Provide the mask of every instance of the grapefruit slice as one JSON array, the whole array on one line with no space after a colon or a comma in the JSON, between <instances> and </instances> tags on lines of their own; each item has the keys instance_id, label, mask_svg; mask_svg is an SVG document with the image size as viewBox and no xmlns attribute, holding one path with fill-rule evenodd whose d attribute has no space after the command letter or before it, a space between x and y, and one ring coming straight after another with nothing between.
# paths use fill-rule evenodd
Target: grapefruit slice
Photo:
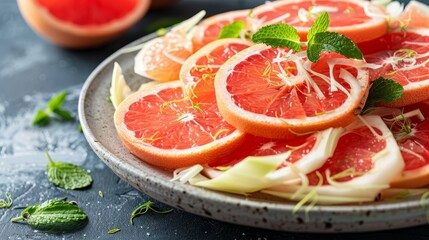
<instances>
[{"instance_id":1,"label":"grapefruit slice","mask_svg":"<svg viewBox=\"0 0 429 240\"><path fill-rule=\"evenodd\" d=\"M237 39L222 39L210 43L198 51L186 60L181 69L180 74L180 79L182 82L185 95L189 97L196 102L209 102L216 104L214 84L215 75L224 63L239 52L251 46L253 44L247 40Z\"/></svg>"},{"instance_id":2,"label":"grapefruit slice","mask_svg":"<svg viewBox=\"0 0 429 240\"><path fill-rule=\"evenodd\" d=\"M215 86L217 102L222 116L231 124L241 131L268 138L290 138L300 134L306 134L332 127L340 127L345 126L353 122L356 116L356 110L360 108L368 86L368 72L361 66L365 64L361 61L347 59L336 54L323 54L319 62L314 64L307 60L304 52L296 54L290 50L281 48L275 49L262 44L258 44L242 51L226 62L218 72L215 78Z\"/></svg>"},{"instance_id":3,"label":"grapefruit slice","mask_svg":"<svg viewBox=\"0 0 429 240\"><path fill-rule=\"evenodd\" d=\"M291 0L285 1L268 2L254 9L252 14L264 25L279 23L285 23L294 26L297 30L302 40L306 39L308 31L313 24L316 18L324 11L328 12L330 19L330 26L328 31L337 32L346 36L356 43L366 41L377 38L385 34L387 30L387 23L385 15L381 9L367 1L345 0Z\"/></svg>"},{"instance_id":4,"label":"grapefruit slice","mask_svg":"<svg viewBox=\"0 0 429 240\"><path fill-rule=\"evenodd\" d=\"M154 39L146 43L136 56L134 68L135 72L140 75L157 81L164 82L173 81L179 79L179 73L182 65L188 57L192 55L193 49L191 41L187 38L188 31L198 23L205 16L205 11L201 11L196 15L172 28L166 35Z\"/></svg>"},{"instance_id":5,"label":"grapefruit slice","mask_svg":"<svg viewBox=\"0 0 429 240\"><path fill-rule=\"evenodd\" d=\"M396 32L390 33L378 39L358 45L364 51L366 62L376 64L380 67L370 70L370 80L374 80L381 76L386 78L390 78L401 84L404 88L404 92L402 98L390 104L385 104L394 107L400 107L413 104L429 98L427 94L429 90L429 29L410 29L406 32Z\"/></svg>"},{"instance_id":6,"label":"grapefruit slice","mask_svg":"<svg viewBox=\"0 0 429 240\"><path fill-rule=\"evenodd\" d=\"M235 21L239 20L246 21L246 18L250 10L239 10L235 11L232 11L218 14L210 17L204 20L194 28L192 35L192 40L194 51L198 50L207 44L217 39L223 27Z\"/></svg>"},{"instance_id":7,"label":"grapefruit slice","mask_svg":"<svg viewBox=\"0 0 429 240\"><path fill-rule=\"evenodd\" d=\"M407 5L400 19L407 27L418 28L429 28L429 6L421 2L411 0Z\"/></svg>"},{"instance_id":8,"label":"grapefruit slice","mask_svg":"<svg viewBox=\"0 0 429 240\"><path fill-rule=\"evenodd\" d=\"M119 35L137 22L146 12L151 1L143 0L132 0L122 1L120 5L115 2L107 0L76 1L68 0L57 1L55 0L18 0L18 5L22 15L26 21L34 30L47 39L58 45L69 48L81 48L97 46Z\"/></svg>"},{"instance_id":9,"label":"grapefruit slice","mask_svg":"<svg viewBox=\"0 0 429 240\"><path fill-rule=\"evenodd\" d=\"M231 153L239 144L244 136L222 118L218 111L216 104L205 105L203 111L196 109L191 101L183 96L181 81L174 81L169 83L159 84L151 88L144 89L126 98L117 108L114 116L115 126L120 137L126 147L135 155L141 159L153 165L171 169L180 168L197 164L205 164L219 157Z\"/></svg>"},{"instance_id":10,"label":"grapefruit slice","mask_svg":"<svg viewBox=\"0 0 429 240\"><path fill-rule=\"evenodd\" d=\"M349 126L339 140L333 156L326 161L319 169L303 177L300 185L290 185L282 184L278 186L270 188L266 193L282 197L290 198L303 199L307 198L307 202L312 201L329 204L337 203L373 201L382 189L388 188L390 181L399 175L404 167L404 163L398 146L395 139L388 128L379 116L367 116Z\"/></svg>"},{"instance_id":11,"label":"grapefruit slice","mask_svg":"<svg viewBox=\"0 0 429 240\"><path fill-rule=\"evenodd\" d=\"M429 184L429 118L429 103L419 103L412 106L408 106L398 115L394 116L394 118L385 118L385 120L390 127L397 141L405 163L405 167L402 173L391 182L391 187L402 188L414 188L423 187Z\"/></svg>"}]
</instances>

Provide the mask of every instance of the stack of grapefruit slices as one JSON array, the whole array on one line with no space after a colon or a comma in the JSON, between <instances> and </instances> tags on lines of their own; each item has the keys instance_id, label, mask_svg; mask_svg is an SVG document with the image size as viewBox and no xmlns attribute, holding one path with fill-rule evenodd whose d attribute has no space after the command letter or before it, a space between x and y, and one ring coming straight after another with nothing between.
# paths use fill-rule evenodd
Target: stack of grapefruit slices
<instances>
[{"instance_id":1,"label":"stack of grapefruit slices","mask_svg":"<svg viewBox=\"0 0 429 240\"><path fill-rule=\"evenodd\" d=\"M135 70L142 75L162 83L143 88L128 96L129 90L117 65L114 74L111 91L116 109L114 118L116 129L125 146L135 155L152 165L174 170L174 179L210 189L241 194L247 194L258 191L299 202L297 206L320 203L331 204L374 201L377 197L393 188L420 188L429 185L429 71L429 7L413 1L406 7L404 13L397 16L389 15L396 4L384 8L365 1L337 0L283 1L269 2L250 11L246 10L224 13L205 19L194 28L202 13L173 28L169 33L145 44L136 57ZM323 12L328 12L331 22L327 31L337 32L351 39L363 51L363 60L351 59L329 50L321 52L319 61L313 62L307 58L306 51L298 52L286 47L275 47L251 42L248 38L263 26L276 23L285 23L296 28L301 43L306 43L309 29ZM370 90L379 79L388 78L403 90L402 97L390 103L380 103L369 108L364 104L373 97ZM238 33L239 38L217 39L223 28L237 21L243 22L245 27ZM390 95L389 86L385 87L379 95ZM415 10L419 12L418 18L413 18Z\"/></svg>"}]
</instances>

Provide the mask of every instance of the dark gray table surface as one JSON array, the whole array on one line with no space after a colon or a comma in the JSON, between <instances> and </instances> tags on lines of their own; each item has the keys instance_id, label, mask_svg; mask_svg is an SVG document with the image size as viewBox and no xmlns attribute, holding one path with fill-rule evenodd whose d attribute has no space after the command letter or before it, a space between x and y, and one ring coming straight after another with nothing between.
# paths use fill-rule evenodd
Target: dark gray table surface
<instances>
[{"instance_id":1,"label":"dark gray table surface","mask_svg":"<svg viewBox=\"0 0 429 240\"><path fill-rule=\"evenodd\" d=\"M10 224L10 219L18 215L21 210L11 208L7 209L0 209L0 239L256 239L378 239L382 238L399 239L429 239L429 225L399 230L370 233L334 235L322 235L271 231L225 223L197 216L175 209L173 213L167 215L149 214L137 218L134 225L130 225L129 218L135 207L151 198L137 191L121 180L99 160L89 147L83 135L77 131L78 121L65 123L55 122L48 127L38 128L30 125L36 109L43 107L55 93L64 90L70 92L65 106L77 117L77 102L82 84L93 69L104 59L119 48L147 33L147 27L161 19L169 18L184 19L191 16L202 9L206 9L209 15L228 10L253 7L264 1L249 1L183 0L178 4L163 10L150 12L134 27L118 39L105 46L96 49L76 51L66 50L54 46L39 37L29 29L20 15L15 0L1 0L0 5L0 198L4 198L5 192L10 191L15 201L14 206L25 206L39 203L48 199L66 197L70 200L76 200L89 217L89 224L83 229L74 233L60 234L50 234L33 230L27 224ZM45 174L47 160L44 155L44 151L49 151L55 159L71 162L82 166L90 171L94 181L89 189L77 191L60 189L49 183ZM113 228L120 228L121 232L111 235L106 232ZM160 209L170 209L165 205L156 203ZM99 190L104 193L103 199L98 195Z\"/></svg>"}]
</instances>

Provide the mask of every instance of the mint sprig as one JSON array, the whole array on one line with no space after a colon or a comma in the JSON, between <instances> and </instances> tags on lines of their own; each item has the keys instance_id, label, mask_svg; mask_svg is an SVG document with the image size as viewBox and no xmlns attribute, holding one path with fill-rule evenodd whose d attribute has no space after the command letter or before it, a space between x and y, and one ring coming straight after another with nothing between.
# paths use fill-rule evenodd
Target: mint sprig
<instances>
[{"instance_id":1,"label":"mint sprig","mask_svg":"<svg viewBox=\"0 0 429 240\"><path fill-rule=\"evenodd\" d=\"M11 219L11 222L16 222L24 220L33 228L37 230L52 232L65 232L74 231L83 228L87 224L88 220L86 213L79 208L75 202L66 202L63 200L49 200L41 204L37 204L33 206L29 206L22 211L20 216L15 218Z\"/></svg>"},{"instance_id":2,"label":"mint sprig","mask_svg":"<svg viewBox=\"0 0 429 240\"><path fill-rule=\"evenodd\" d=\"M391 103L401 98L403 94L403 87L398 83L391 79L387 79L383 77L379 77L379 78L375 80L371 83L366 102L364 107L361 113L366 113L369 108L375 106L375 104L380 102Z\"/></svg>"},{"instance_id":3,"label":"mint sprig","mask_svg":"<svg viewBox=\"0 0 429 240\"><path fill-rule=\"evenodd\" d=\"M67 92L64 91L62 92L52 98L48 103L46 109L42 109L37 111L36 115L33 120L33 125L41 126L45 126L49 124L51 122L52 116L54 116L62 120L66 121L70 121L74 119L70 112L62 108L67 96Z\"/></svg>"},{"instance_id":4,"label":"mint sprig","mask_svg":"<svg viewBox=\"0 0 429 240\"><path fill-rule=\"evenodd\" d=\"M241 33L246 27L245 23L243 21L239 20L237 20L232 23L227 25L222 28L220 33L218 37L218 39L233 38L239 38Z\"/></svg>"},{"instance_id":5,"label":"mint sprig","mask_svg":"<svg viewBox=\"0 0 429 240\"><path fill-rule=\"evenodd\" d=\"M363 56L359 48L355 45L353 41L346 37L338 33L334 32L319 32L314 35L308 42L307 55L308 59L313 62L317 62L320 58L321 52L335 52L340 54L348 58L359 59L363 59Z\"/></svg>"},{"instance_id":6,"label":"mint sprig","mask_svg":"<svg viewBox=\"0 0 429 240\"><path fill-rule=\"evenodd\" d=\"M330 19L328 14L326 13L328 12L323 12L320 16L320 17L316 19L314 23L310 29L307 35L307 39L308 41L312 39L315 34L322 32L326 32L328 29L330 23Z\"/></svg>"},{"instance_id":7,"label":"mint sprig","mask_svg":"<svg viewBox=\"0 0 429 240\"><path fill-rule=\"evenodd\" d=\"M359 59L363 59L363 56L360 50L352 40L336 32L327 32L330 20L329 15L325 12L323 12L320 17L317 18L307 34L308 42L301 42L296 29L289 25L281 23L265 26L252 35L252 41L256 43L265 43L265 44L275 48L280 47L286 47L294 50L298 52L302 50L301 46L307 46L307 56L310 61L317 62L320 58L321 53L326 52L335 52L349 58Z\"/></svg>"},{"instance_id":8,"label":"mint sprig","mask_svg":"<svg viewBox=\"0 0 429 240\"><path fill-rule=\"evenodd\" d=\"M263 27L253 34L252 39L253 43L264 43L270 46L275 48L280 47L287 47L294 50L298 52L302 51L300 39L297 30L293 27L286 24L281 23L277 24L268 25Z\"/></svg>"},{"instance_id":9,"label":"mint sprig","mask_svg":"<svg viewBox=\"0 0 429 240\"><path fill-rule=\"evenodd\" d=\"M155 203L151 201L147 201L147 202L137 207L132 213L130 219L130 223L133 224L134 224L133 219L138 216L140 215L144 215L145 214L150 210L157 213L162 214L164 214L169 213L173 211L173 209L165 210L159 210L153 207L153 206Z\"/></svg>"},{"instance_id":10,"label":"mint sprig","mask_svg":"<svg viewBox=\"0 0 429 240\"><path fill-rule=\"evenodd\" d=\"M92 178L90 174L84 169L71 163L67 163L58 161L54 162L48 152L45 153L49 161L47 168L47 175L50 182L57 186L61 188L68 189L79 189L87 187L92 184Z\"/></svg>"}]
</instances>

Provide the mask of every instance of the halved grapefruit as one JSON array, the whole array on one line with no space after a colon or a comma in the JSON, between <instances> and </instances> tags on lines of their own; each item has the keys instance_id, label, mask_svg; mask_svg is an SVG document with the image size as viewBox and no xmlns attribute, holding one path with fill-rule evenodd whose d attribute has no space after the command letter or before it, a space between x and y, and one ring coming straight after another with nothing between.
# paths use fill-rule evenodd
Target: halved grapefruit
<instances>
[{"instance_id":1,"label":"halved grapefruit","mask_svg":"<svg viewBox=\"0 0 429 240\"><path fill-rule=\"evenodd\" d=\"M194 107L193 102L184 97L181 82L175 81L169 83L159 84L151 88L145 89L134 94L125 99L117 108L114 117L116 129L122 141L133 154L152 165L172 169L194 165L208 163L219 157L231 153L240 143L244 135L225 121L219 113L216 104L204 105L202 111Z\"/></svg>"},{"instance_id":2,"label":"halved grapefruit","mask_svg":"<svg viewBox=\"0 0 429 240\"><path fill-rule=\"evenodd\" d=\"M379 65L379 67L370 70L370 80L374 80L381 76L386 78L390 78L401 84L404 88L404 92L402 98L392 103L385 105L396 107L405 106L419 102L429 98L428 94L429 90L429 29L410 29L405 32L393 32L375 40L363 43L359 45L365 55L366 62Z\"/></svg>"},{"instance_id":3,"label":"halved grapefruit","mask_svg":"<svg viewBox=\"0 0 429 240\"><path fill-rule=\"evenodd\" d=\"M368 72L363 67L363 61L347 59L337 54L323 54L319 63L312 63L306 59L305 52L295 53L288 49L272 48L260 43L244 50L227 61L218 72L215 79L215 86L217 102L221 113L226 120L241 131L268 138L290 138L300 134L307 134L332 127L343 127L353 122L364 98L368 85Z\"/></svg>"},{"instance_id":4,"label":"halved grapefruit","mask_svg":"<svg viewBox=\"0 0 429 240\"><path fill-rule=\"evenodd\" d=\"M121 1L121 5L114 1L104 0L93 0L89 1L81 0L79 1L65 0L58 1L54 0L18 0L18 5L22 15L28 24L38 33L49 40L58 45L69 48L81 48L97 46L119 35L137 22L145 13L149 7L150 1L146 0L131 0Z\"/></svg>"}]
</instances>

